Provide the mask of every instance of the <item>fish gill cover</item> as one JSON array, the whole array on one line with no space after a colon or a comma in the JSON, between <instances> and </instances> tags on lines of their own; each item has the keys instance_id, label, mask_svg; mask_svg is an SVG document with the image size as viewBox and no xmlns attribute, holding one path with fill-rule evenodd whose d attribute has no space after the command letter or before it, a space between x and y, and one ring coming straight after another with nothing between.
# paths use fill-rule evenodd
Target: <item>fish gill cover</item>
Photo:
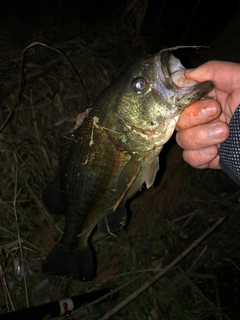
<instances>
[{"instance_id":1,"label":"fish gill cover","mask_svg":"<svg viewBox=\"0 0 240 320\"><path fill-rule=\"evenodd\" d=\"M66 2L61 5L42 1L42 5L32 6L30 16L23 4L1 10L4 16L1 22L1 51L0 55L1 71L0 83L1 107L0 112L2 132L0 137L1 249L1 295L0 300L1 314L53 301L106 286L120 288L119 303L123 308L117 311L117 317L126 317L173 319L192 319L215 316L219 318L226 315L234 319L238 318L237 288L239 273L236 267L239 262L237 249L239 241L239 192L221 171L199 171L191 168L183 162L180 149L171 139L161 153L160 170L152 187L134 197L127 207L132 216L128 229L117 238L110 235L91 238L98 262L97 274L93 281L85 283L42 273L41 264L56 242L61 238L64 228L64 215L48 213L41 200L42 192L58 171L57 145L60 139L75 126L76 116L87 109L104 88L137 59L160 49L177 45L210 45L211 41L230 19L233 14L238 12L236 5L226 6L218 4L218 13L204 1L192 2L120 1L116 13L111 17L108 5L94 6L89 2L89 15L84 19L77 19L78 12L84 12L84 8L68 10ZM35 47L27 51L24 66L25 84L18 109L5 127L5 121L16 102L22 50L33 41L41 41L61 50L69 59L77 74L63 56L44 47ZM229 215L231 219L216 231L174 268L167 266L218 220L219 216ZM220 40L228 45L218 46L212 58L223 53L226 59L237 61L237 46L229 52L235 31L221 34ZM79 317L97 320L118 304L114 301L100 306L93 306L77 311ZM185 67L193 66L207 50L203 48L198 50L182 50L177 55ZM148 281L158 275L164 267L163 276L154 284ZM231 25L235 28L240 19L233 19ZM138 290L144 286L149 288L140 295ZM105 10L105 20L100 12ZM134 293L136 298L128 299Z\"/></svg>"}]
</instances>

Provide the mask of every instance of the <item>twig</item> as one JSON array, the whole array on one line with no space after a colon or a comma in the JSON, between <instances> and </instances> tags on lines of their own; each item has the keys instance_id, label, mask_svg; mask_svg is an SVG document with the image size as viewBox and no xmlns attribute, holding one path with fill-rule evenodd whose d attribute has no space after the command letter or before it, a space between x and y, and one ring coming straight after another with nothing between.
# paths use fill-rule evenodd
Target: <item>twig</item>
<instances>
[{"instance_id":1,"label":"twig","mask_svg":"<svg viewBox=\"0 0 240 320\"><path fill-rule=\"evenodd\" d=\"M46 211L42 203L39 199L35 194L32 189L27 182L26 185L28 191L31 195L38 207L41 208L47 220L51 225L52 223L52 226L56 228L60 234L61 236L63 232L62 231L57 224L54 224L54 223L48 212Z\"/></svg>"},{"instance_id":2,"label":"twig","mask_svg":"<svg viewBox=\"0 0 240 320\"><path fill-rule=\"evenodd\" d=\"M15 240L13 241L0 246L0 251L4 250L7 251L11 251L16 249L16 247L18 248L19 241L17 240ZM22 238L20 241L23 242Z\"/></svg>"},{"instance_id":3,"label":"twig","mask_svg":"<svg viewBox=\"0 0 240 320\"><path fill-rule=\"evenodd\" d=\"M36 133L36 139L37 137L39 148L40 146L40 136L37 124L37 120L36 119L34 107L33 102L33 97L32 88L31 91L31 97L30 99L31 103L32 115L35 129Z\"/></svg>"},{"instance_id":4,"label":"twig","mask_svg":"<svg viewBox=\"0 0 240 320\"><path fill-rule=\"evenodd\" d=\"M240 271L240 269L238 265L231 259L227 258L224 258L224 260L230 263L239 271Z\"/></svg>"},{"instance_id":5,"label":"twig","mask_svg":"<svg viewBox=\"0 0 240 320\"><path fill-rule=\"evenodd\" d=\"M196 215L196 211L198 210L194 210L193 212L187 214L171 220L171 222L170 220L171 224L175 223L184 219L191 217L192 215L195 216Z\"/></svg>"},{"instance_id":6,"label":"twig","mask_svg":"<svg viewBox=\"0 0 240 320\"><path fill-rule=\"evenodd\" d=\"M37 251L44 252L44 254L47 254L46 250L44 250L36 246L30 242L29 242L26 240L22 238L20 238L20 241L25 243L33 248ZM0 225L0 230L4 231L5 233L9 233L8 234L17 238L18 236L14 233L8 230L1 226Z\"/></svg>"},{"instance_id":7,"label":"twig","mask_svg":"<svg viewBox=\"0 0 240 320\"><path fill-rule=\"evenodd\" d=\"M208 303L211 307L216 308L215 304L203 294L203 293L195 283L189 278L188 274L189 270L188 270L186 274L185 271L181 268L180 267L181 272L182 272L186 282L190 285L193 289L204 301ZM224 318L228 320L232 320L224 313L223 314Z\"/></svg>"},{"instance_id":8,"label":"twig","mask_svg":"<svg viewBox=\"0 0 240 320\"><path fill-rule=\"evenodd\" d=\"M0 128L0 132L5 128L9 121L14 111L15 110L19 108L21 99L25 84L24 70L25 58L26 52L31 48L35 46L42 46L55 51L59 53L60 55L64 57L64 58L70 66L77 77L78 80L81 86L83 87L85 94L88 106L90 106L89 98L87 92L86 88L81 78L74 67L70 60L64 53L57 49L44 43L38 42L34 42L28 46L22 51L21 55L20 76L17 93L16 100L6 119Z\"/></svg>"},{"instance_id":9,"label":"twig","mask_svg":"<svg viewBox=\"0 0 240 320\"><path fill-rule=\"evenodd\" d=\"M42 145L41 148L41 149L44 157L46 161L48 167L51 168L51 164L50 163L49 158L45 149Z\"/></svg>"},{"instance_id":10,"label":"twig","mask_svg":"<svg viewBox=\"0 0 240 320\"><path fill-rule=\"evenodd\" d=\"M9 308L8 302L10 302L11 307L12 311L15 311L15 308L10 294L9 291L6 281L2 268L1 264L0 266L0 276L2 283L2 287L3 287L6 298L7 308L8 306L8 311L10 311Z\"/></svg>"},{"instance_id":11,"label":"twig","mask_svg":"<svg viewBox=\"0 0 240 320\"><path fill-rule=\"evenodd\" d=\"M207 249L207 247L206 245L200 254L199 254L192 264L190 268L188 268L187 273L189 273L194 265L196 265L200 258L203 256Z\"/></svg>"},{"instance_id":12,"label":"twig","mask_svg":"<svg viewBox=\"0 0 240 320\"><path fill-rule=\"evenodd\" d=\"M26 277L26 271L25 262L23 257L22 244L19 228L19 225L17 211L16 207L17 205L17 199L21 191L21 189L20 188L18 192L17 190L18 180L18 162L16 154L14 154L16 163L17 163L15 179L14 197L13 204L14 213L16 222L18 226L17 233L18 240L20 252L22 263L24 267L24 272L23 276L24 282L25 295L26 299L26 305L28 309L29 307L29 303L27 286Z\"/></svg>"},{"instance_id":13,"label":"twig","mask_svg":"<svg viewBox=\"0 0 240 320\"><path fill-rule=\"evenodd\" d=\"M111 310L103 316L100 320L107 320L128 304L135 299L142 293L150 287L179 262L188 254L204 239L216 228L223 222L226 217L222 217L210 228L202 235L196 240L185 250L175 259L165 268L159 273L137 290L131 294L128 298L124 300Z\"/></svg>"},{"instance_id":14,"label":"twig","mask_svg":"<svg viewBox=\"0 0 240 320\"><path fill-rule=\"evenodd\" d=\"M155 272L159 270L160 267L162 271L162 269L159 265L161 264L157 264L154 268L153 266L154 269L149 269L138 271L128 272L117 275L117 276L121 276L133 273L139 273L140 271L140 275L131 280L119 287L113 290L109 293L90 303L80 308L73 311L72 314L73 315L77 313L98 303L112 295L118 292L124 288L128 286L140 278L145 274L149 272ZM112 278L116 277L115 275L114 277L110 277L101 283L101 284L111 279ZM57 320L61 320L65 319L65 317L61 317Z\"/></svg>"}]
</instances>

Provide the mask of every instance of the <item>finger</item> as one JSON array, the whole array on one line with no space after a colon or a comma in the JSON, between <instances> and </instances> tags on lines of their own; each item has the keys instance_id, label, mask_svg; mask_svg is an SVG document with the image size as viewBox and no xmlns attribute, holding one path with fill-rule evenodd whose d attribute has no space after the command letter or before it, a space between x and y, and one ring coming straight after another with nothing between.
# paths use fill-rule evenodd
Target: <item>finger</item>
<instances>
[{"instance_id":1,"label":"finger","mask_svg":"<svg viewBox=\"0 0 240 320\"><path fill-rule=\"evenodd\" d=\"M217 146L212 146L210 147L198 150L184 150L183 153L183 159L193 167L195 168L204 169L209 168L216 169L220 169L218 150Z\"/></svg>"},{"instance_id":2,"label":"finger","mask_svg":"<svg viewBox=\"0 0 240 320\"><path fill-rule=\"evenodd\" d=\"M201 149L207 147L216 145L226 140L229 134L229 129L228 125L224 122L216 121L218 122L213 122L196 126L188 129L182 130L177 132L176 136L176 140L180 147L184 149L193 150Z\"/></svg>"},{"instance_id":3,"label":"finger","mask_svg":"<svg viewBox=\"0 0 240 320\"><path fill-rule=\"evenodd\" d=\"M180 130L195 126L201 124L209 122L216 119L220 116L221 112L221 108L220 104L216 101L212 99L207 100L206 99L195 102L184 110L180 115L176 128L177 131Z\"/></svg>"},{"instance_id":4,"label":"finger","mask_svg":"<svg viewBox=\"0 0 240 320\"><path fill-rule=\"evenodd\" d=\"M240 87L240 76L239 78L240 70L240 64L231 62L215 61L209 61L194 69L189 69L185 71L185 78L192 79L198 82L200 82L208 80L212 80L216 88L224 92L231 93L235 89Z\"/></svg>"}]
</instances>

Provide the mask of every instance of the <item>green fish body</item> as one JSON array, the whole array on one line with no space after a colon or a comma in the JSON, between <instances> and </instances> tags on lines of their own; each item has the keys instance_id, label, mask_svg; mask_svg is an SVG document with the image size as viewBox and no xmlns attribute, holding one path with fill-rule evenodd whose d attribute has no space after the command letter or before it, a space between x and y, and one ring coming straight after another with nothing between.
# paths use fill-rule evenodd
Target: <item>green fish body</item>
<instances>
[{"instance_id":1,"label":"green fish body","mask_svg":"<svg viewBox=\"0 0 240 320\"><path fill-rule=\"evenodd\" d=\"M172 55L168 50L164 50L157 54L138 61L120 76L97 98L89 112L72 136L67 137L71 148L61 163L56 185L52 183L51 187L59 191L58 207L57 211L64 211L65 217L65 228L62 238L49 254L43 264L43 272L66 276L82 281L90 280L94 277L96 270L96 261L89 239L91 234L96 227L104 228L110 232L116 231L112 225L116 218L119 224L124 223L125 212L124 203L140 189L145 182L148 188L153 184L158 167L158 156L163 146L170 138L175 128L178 116L184 108L195 101L200 99L213 89L212 81L207 81L199 84L184 78L184 69L179 60ZM44 192L43 202L51 209L51 193Z\"/></svg>"}]
</instances>

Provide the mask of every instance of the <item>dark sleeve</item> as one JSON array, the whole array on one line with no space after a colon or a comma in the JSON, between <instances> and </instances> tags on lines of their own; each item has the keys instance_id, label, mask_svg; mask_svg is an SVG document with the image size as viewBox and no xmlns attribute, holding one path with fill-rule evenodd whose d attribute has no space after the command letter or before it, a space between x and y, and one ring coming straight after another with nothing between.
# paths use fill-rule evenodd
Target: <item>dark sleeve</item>
<instances>
[{"instance_id":1,"label":"dark sleeve","mask_svg":"<svg viewBox=\"0 0 240 320\"><path fill-rule=\"evenodd\" d=\"M229 136L226 141L223 142L220 147L219 152L220 159L220 163L222 170L226 172L231 179L235 182L240 185L240 104L234 113L231 120L229 124L229 127L230 131Z\"/></svg>"}]
</instances>

